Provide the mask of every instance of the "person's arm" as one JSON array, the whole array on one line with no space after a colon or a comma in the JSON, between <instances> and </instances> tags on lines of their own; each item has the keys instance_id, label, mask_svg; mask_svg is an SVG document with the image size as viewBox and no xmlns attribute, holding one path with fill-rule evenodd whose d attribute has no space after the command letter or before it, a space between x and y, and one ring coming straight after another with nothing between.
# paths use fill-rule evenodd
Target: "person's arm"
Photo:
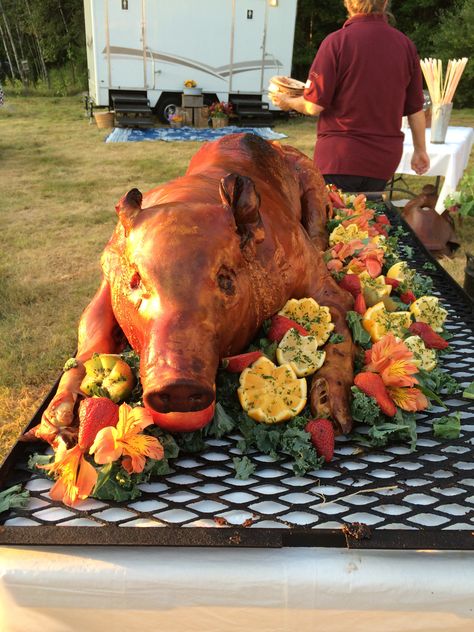
<instances>
[{"instance_id":1,"label":"person's arm","mask_svg":"<svg viewBox=\"0 0 474 632\"><path fill-rule=\"evenodd\" d=\"M270 93L270 98L274 104L284 111L293 110L305 115L312 116L318 116L324 108L313 103L305 99L304 96L296 97L290 97L287 95L280 93Z\"/></svg>"},{"instance_id":2,"label":"person's arm","mask_svg":"<svg viewBox=\"0 0 474 632\"><path fill-rule=\"evenodd\" d=\"M411 161L411 167L418 175L422 175L428 171L430 166L430 160L426 151L425 130L425 113L421 110L407 116L409 124L412 134L414 149L413 155Z\"/></svg>"}]
</instances>

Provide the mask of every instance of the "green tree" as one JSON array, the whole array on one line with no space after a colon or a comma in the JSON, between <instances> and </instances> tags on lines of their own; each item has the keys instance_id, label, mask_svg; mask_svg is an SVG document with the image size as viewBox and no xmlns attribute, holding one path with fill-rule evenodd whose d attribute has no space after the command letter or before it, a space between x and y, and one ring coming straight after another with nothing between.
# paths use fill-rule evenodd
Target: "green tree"
<instances>
[{"instance_id":1,"label":"green tree","mask_svg":"<svg viewBox=\"0 0 474 632\"><path fill-rule=\"evenodd\" d=\"M416 44L420 57L433 56L431 49L431 39L433 34L439 26L440 20L440 12L447 7L453 7L455 3L444 0L404 0L403 2L395 0L392 3L392 10L395 20L395 27L407 35Z\"/></svg>"},{"instance_id":2,"label":"green tree","mask_svg":"<svg viewBox=\"0 0 474 632\"><path fill-rule=\"evenodd\" d=\"M432 34L430 40L430 56L442 59L444 63L444 69L446 69L447 60L468 57L469 60L462 76L454 97L454 107L474 107L474 0L460 0L451 8L441 13L438 27Z\"/></svg>"},{"instance_id":3,"label":"green tree","mask_svg":"<svg viewBox=\"0 0 474 632\"><path fill-rule=\"evenodd\" d=\"M84 13L82 0L0 0L1 17L4 27L0 35L1 40L0 59L3 71L13 78L20 77L24 84L34 82L39 79L48 80L53 72L67 67L73 84L84 84L87 73L85 55Z\"/></svg>"},{"instance_id":4,"label":"green tree","mask_svg":"<svg viewBox=\"0 0 474 632\"><path fill-rule=\"evenodd\" d=\"M293 66L292 75L301 80L306 80L308 72L317 50L322 40L331 32L341 27L346 18L346 11L341 0L324 0L316 2L315 0L298 0L298 5L295 29L295 41L293 55Z\"/></svg>"}]
</instances>

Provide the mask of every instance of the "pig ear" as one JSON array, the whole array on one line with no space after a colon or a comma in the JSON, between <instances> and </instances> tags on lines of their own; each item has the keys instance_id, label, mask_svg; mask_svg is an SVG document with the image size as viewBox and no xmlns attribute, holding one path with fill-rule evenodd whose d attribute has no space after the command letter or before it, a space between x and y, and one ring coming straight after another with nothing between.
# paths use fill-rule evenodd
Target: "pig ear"
<instances>
[{"instance_id":1,"label":"pig ear","mask_svg":"<svg viewBox=\"0 0 474 632\"><path fill-rule=\"evenodd\" d=\"M259 210L260 206L260 196L256 190L253 182L250 178L236 174L229 174L220 180L220 194L223 205L232 210L237 228L237 232L241 237L241 247L245 246L248 241L253 238L257 244L264 240L264 230Z\"/></svg>"},{"instance_id":2,"label":"pig ear","mask_svg":"<svg viewBox=\"0 0 474 632\"><path fill-rule=\"evenodd\" d=\"M138 189L134 188L129 191L118 203L115 208L121 222L125 231L125 235L127 237L133 225L135 219L141 210L142 198L142 194Z\"/></svg>"}]
</instances>

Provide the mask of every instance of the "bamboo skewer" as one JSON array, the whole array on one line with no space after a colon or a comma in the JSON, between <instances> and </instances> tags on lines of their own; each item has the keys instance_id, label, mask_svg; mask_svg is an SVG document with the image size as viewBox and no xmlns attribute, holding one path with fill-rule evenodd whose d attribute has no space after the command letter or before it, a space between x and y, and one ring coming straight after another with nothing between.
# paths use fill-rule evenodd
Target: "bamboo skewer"
<instances>
[{"instance_id":1,"label":"bamboo skewer","mask_svg":"<svg viewBox=\"0 0 474 632\"><path fill-rule=\"evenodd\" d=\"M441 59L426 58L420 61L421 66L432 102L435 105L451 103L460 80L468 60L468 58L464 57L461 59L448 60L446 72L443 81L443 69Z\"/></svg>"}]
</instances>

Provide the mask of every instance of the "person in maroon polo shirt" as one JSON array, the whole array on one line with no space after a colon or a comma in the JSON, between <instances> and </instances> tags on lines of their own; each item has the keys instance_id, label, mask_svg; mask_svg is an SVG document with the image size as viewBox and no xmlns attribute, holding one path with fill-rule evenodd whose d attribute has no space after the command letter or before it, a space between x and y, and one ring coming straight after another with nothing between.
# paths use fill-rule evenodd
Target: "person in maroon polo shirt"
<instances>
[{"instance_id":1,"label":"person in maroon polo shirt","mask_svg":"<svg viewBox=\"0 0 474 632\"><path fill-rule=\"evenodd\" d=\"M271 97L274 104L285 110L292 109L309 116L319 116L314 161L328 183L332 183L344 191L382 191L398 166L403 150L402 116L406 116L413 135L414 151L411 162L412 169L420 176L429 169L429 158L426 152L425 137L425 119L423 108L422 74L416 48L411 40L388 23L389 0L343 0L349 16L341 29L328 35L321 44L311 67L303 96L290 97L281 93L273 93Z\"/></svg>"}]
</instances>

